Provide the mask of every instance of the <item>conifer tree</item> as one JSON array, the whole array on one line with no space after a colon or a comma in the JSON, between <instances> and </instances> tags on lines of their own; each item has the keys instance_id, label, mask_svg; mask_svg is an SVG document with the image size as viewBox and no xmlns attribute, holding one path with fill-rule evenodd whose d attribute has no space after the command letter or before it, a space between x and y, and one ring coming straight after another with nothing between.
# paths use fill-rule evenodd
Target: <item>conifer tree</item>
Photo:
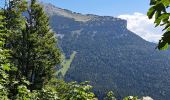
<instances>
[{"instance_id":1,"label":"conifer tree","mask_svg":"<svg viewBox=\"0 0 170 100\"><path fill-rule=\"evenodd\" d=\"M8 7L5 9L6 13L5 12L7 25L6 26L9 31L10 29L9 35L7 38L6 47L12 51L11 55L12 55L11 61L16 67L18 69L16 74L14 74L14 75L16 79L20 79L24 76L28 80L31 82L30 90L37 89L42 89L43 86L49 82L49 80L55 77L55 66L60 63L60 53L58 47L57 49L56 39L53 32L50 29L47 15L45 14L42 7L38 4L36 0L32 0L29 8L28 5L25 0L11 0L13 1L9 1Z\"/></svg>"},{"instance_id":2,"label":"conifer tree","mask_svg":"<svg viewBox=\"0 0 170 100\"><path fill-rule=\"evenodd\" d=\"M5 21L6 23L5 27L9 30L8 32L8 36L6 38L6 43L5 41L6 47L7 49L11 50L11 55L12 57L10 59L11 63L12 63L16 66L17 72L15 73L11 73L10 77L11 76L12 76L16 79L21 79L23 77L23 73L24 73L27 71L23 68L25 67L24 64L26 54L25 51L25 43L24 45L25 38L25 34L23 34L23 30L24 31L26 27L25 26L25 19L22 15L24 11L25 11L27 7L26 6L26 1L22 0L10 0L7 2L6 0L6 7L4 8L5 12Z\"/></svg>"},{"instance_id":3,"label":"conifer tree","mask_svg":"<svg viewBox=\"0 0 170 100\"><path fill-rule=\"evenodd\" d=\"M31 4L29 12L30 16L29 18L30 28L30 39L33 44L32 54L31 56L33 57L32 60L33 61L32 64L33 64L31 74L31 78L30 82L33 83L33 88L40 88L49 82L52 78L56 77L55 74L56 71L55 66L60 63L60 52L58 48L57 47L57 43L56 38L49 26L49 20L47 16L43 10L43 7L39 4L38 4L36 0L31 0Z\"/></svg>"},{"instance_id":4,"label":"conifer tree","mask_svg":"<svg viewBox=\"0 0 170 100\"><path fill-rule=\"evenodd\" d=\"M9 82L9 74L8 76L7 71L9 71L10 67L9 69L8 60L7 62L6 58L8 55L9 51L5 49L4 48L6 34L5 33L6 30L5 29L3 20L4 18L3 14L3 10L0 10L0 99L6 100L7 98L8 100L8 91L9 91L7 87Z\"/></svg>"},{"instance_id":5,"label":"conifer tree","mask_svg":"<svg viewBox=\"0 0 170 100\"><path fill-rule=\"evenodd\" d=\"M1 22L0 29L0 63L1 67L0 72L0 85L4 85L4 89L8 90L3 94L6 94L6 99L4 100L12 99L16 98L20 91L18 89L20 86L20 89L26 88L24 89L27 90L27 88L22 86L27 85L29 85L26 83L28 83L23 76L21 77L17 77L20 71L18 67L15 67L13 62L15 61L13 56L15 53L13 47L14 49L14 45L12 44L16 43L13 41L15 40L11 41L13 36L14 38L15 36L15 35L19 33L21 27L18 26L21 26L20 20L17 19L19 19L21 15L16 15L18 14L19 10L19 8L17 13L17 11L15 7L16 3L14 4L12 1L5 4L9 4L4 7L4 9L1 9L0 14L0 24ZM0 95L2 95L1 93ZM21 94L20 96L22 96Z\"/></svg>"},{"instance_id":6,"label":"conifer tree","mask_svg":"<svg viewBox=\"0 0 170 100\"><path fill-rule=\"evenodd\" d=\"M4 10L0 10L0 100L42 100L40 99L49 100L61 100L70 99L77 100L79 99L84 100L88 99L91 100L95 100L94 94L90 91L92 87L84 83L78 84L74 82L70 83L61 82L55 79L55 66L60 63L60 52L56 45L56 39L54 34L51 30L48 23L48 18L44 12L42 7L34 0L32 0L30 7L22 6L27 4L22 0L10 0ZM30 92L28 88L31 90L35 90ZM30 87L30 81L32 84ZM29 81L24 78L26 77Z\"/></svg>"}]
</instances>

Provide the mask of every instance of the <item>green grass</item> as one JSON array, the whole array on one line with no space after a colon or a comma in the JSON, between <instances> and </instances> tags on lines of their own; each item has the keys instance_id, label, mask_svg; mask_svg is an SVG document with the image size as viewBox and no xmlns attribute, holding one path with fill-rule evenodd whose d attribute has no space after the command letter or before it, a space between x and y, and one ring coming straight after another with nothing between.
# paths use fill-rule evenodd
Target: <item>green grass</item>
<instances>
[{"instance_id":1,"label":"green grass","mask_svg":"<svg viewBox=\"0 0 170 100\"><path fill-rule=\"evenodd\" d=\"M69 60L68 58L67 60L64 55L62 55L63 59L64 59L62 63L61 64L62 68L61 69L57 71L57 74L61 72L64 77L66 73L70 67L71 64L74 59L75 56L77 52L75 50L70 56Z\"/></svg>"}]
</instances>

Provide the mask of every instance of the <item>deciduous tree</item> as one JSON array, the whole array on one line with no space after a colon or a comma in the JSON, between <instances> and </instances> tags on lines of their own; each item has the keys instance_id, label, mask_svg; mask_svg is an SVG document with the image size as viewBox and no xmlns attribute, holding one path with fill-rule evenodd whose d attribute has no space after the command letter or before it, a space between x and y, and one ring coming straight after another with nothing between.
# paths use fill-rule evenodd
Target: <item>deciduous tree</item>
<instances>
[{"instance_id":1,"label":"deciduous tree","mask_svg":"<svg viewBox=\"0 0 170 100\"><path fill-rule=\"evenodd\" d=\"M164 27L163 31L163 35L160 41L159 42L158 46L157 46L159 50L163 50L167 49L170 43L170 22L169 18L170 16L170 12L168 12L169 7L170 3L170 0L150 0L150 7L151 5L150 9L149 9L147 14L149 19L152 19L153 17L156 28L158 26L162 26Z\"/></svg>"}]
</instances>

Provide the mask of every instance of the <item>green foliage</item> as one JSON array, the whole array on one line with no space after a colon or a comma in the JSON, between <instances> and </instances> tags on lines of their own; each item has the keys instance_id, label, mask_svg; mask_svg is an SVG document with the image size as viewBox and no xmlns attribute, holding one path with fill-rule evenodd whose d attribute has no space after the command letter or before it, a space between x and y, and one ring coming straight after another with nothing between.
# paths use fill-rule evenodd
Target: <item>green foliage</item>
<instances>
[{"instance_id":1,"label":"green foliage","mask_svg":"<svg viewBox=\"0 0 170 100\"><path fill-rule=\"evenodd\" d=\"M105 100L116 100L114 93L111 91L109 91L104 99Z\"/></svg>"},{"instance_id":2,"label":"green foliage","mask_svg":"<svg viewBox=\"0 0 170 100\"><path fill-rule=\"evenodd\" d=\"M8 48L11 52L11 58L9 59L14 66L18 69L16 73L11 73L10 77L11 76L17 79L22 79L20 78L25 77L29 82L30 80L30 85L28 88L32 90L35 89L40 89L46 84L47 84L52 77L55 77L55 66L60 63L60 51L57 47L57 41L52 31L49 26L48 19L47 15L44 12L42 7L35 1L37 0L31 0L31 4L29 6L25 0L14 0L9 2L8 6L5 10L6 24L6 28L9 30L6 43L6 48Z\"/></svg>"},{"instance_id":3,"label":"green foliage","mask_svg":"<svg viewBox=\"0 0 170 100\"><path fill-rule=\"evenodd\" d=\"M60 52L56 45L57 45L57 42L53 32L51 30L48 23L48 18L44 12L42 7L35 0L31 0L30 8L25 0L13 0L8 2L8 7L0 11L0 99L3 100L94 100L95 96L91 91L92 87L85 83L81 83L79 84L75 82L70 83L66 83L63 81L59 81L55 79L55 66L60 63ZM67 65L70 65L73 58L74 58L75 52L69 61L68 61ZM29 16L24 16L23 13L25 13L27 12Z\"/></svg>"},{"instance_id":4,"label":"green foliage","mask_svg":"<svg viewBox=\"0 0 170 100\"><path fill-rule=\"evenodd\" d=\"M151 0L150 3L151 6L149 10L148 11L147 15L149 19L153 18L153 16L155 21L154 22L157 28L157 26L162 26L164 27L163 31L164 31L163 35L160 41L159 40L158 49L161 50L165 50L167 49L169 44L170 44L170 20L169 22L170 13L166 11L169 9L170 1L168 0Z\"/></svg>"},{"instance_id":5,"label":"green foliage","mask_svg":"<svg viewBox=\"0 0 170 100\"><path fill-rule=\"evenodd\" d=\"M129 96L127 97L126 97L122 100L138 100L138 97L134 96Z\"/></svg>"},{"instance_id":6,"label":"green foliage","mask_svg":"<svg viewBox=\"0 0 170 100\"><path fill-rule=\"evenodd\" d=\"M44 89L36 91L34 90L32 94L32 100L48 100L46 99L51 100L61 100L58 96L58 94L55 90L51 89L47 88L49 89Z\"/></svg>"},{"instance_id":7,"label":"green foliage","mask_svg":"<svg viewBox=\"0 0 170 100\"><path fill-rule=\"evenodd\" d=\"M64 81L58 81L56 85L57 85L56 88L57 91L59 96L61 99L62 100L95 100L98 98L95 98L95 96L93 92L91 92L92 86L88 85L88 82L84 82L79 84L76 82L65 83Z\"/></svg>"},{"instance_id":8,"label":"green foliage","mask_svg":"<svg viewBox=\"0 0 170 100\"><path fill-rule=\"evenodd\" d=\"M13 98L16 100L31 100L30 97L31 99L31 94L30 89L29 91L25 85L21 85L17 87L18 91L17 95Z\"/></svg>"},{"instance_id":9,"label":"green foliage","mask_svg":"<svg viewBox=\"0 0 170 100\"><path fill-rule=\"evenodd\" d=\"M8 78L9 78L8 74L6 72L10 70L9 64L8 60L5 59L7 58L9 51L5 49L4 50L5 39L4 37L6 36L5 33L6 30L4 25L5 25L3 21L4 19L3 12L4 11L0 10L0 30L1 28L0 33L0 99L4 100L8 100L8 94L9 88L7 87L9 82Z\"/></svg>"},{"instance_id":10,"label":"green foliage","mask_svg":"<svg viewBox=\"0 0 170 100\"><path fill-rule=\"evenodd\" d=\"M22 32L25 28L25 19L22 15L22 11L27 8L25 8L25 3L24 5L25 0L21 1L22 0L12 0L14 1L5 2L9 5L4 9L4 14L5 18L4 20L5 24L5 28L9 31L5 32L7 33L5 44L5 46L4 47L9 50L10 50L10 58L8 59L12 65L12 66L14 65L13 69L17 70L9 73L11 78L16 79L21 79L23 77L22 70L23 70L21 64L18 59L23 58L23 52L20 52L21 47L23 49L24 49L23 45L24 45L22 37ZM22 3L23 7L21 9L20 6Z\"/></svg>"},{"instance_id":11,"label":"green foliage","mask_svg":"<svg viewBox=\"0 0 170 100\"><path fill-rule=\"evenodd\" d=\"M51 30L48 22L48 18L40 4L37 3L36 0L32 0L30 7L31 10L28 12L30 17L26 18L30 20L28 22L30 25L27 30L26 28L26 33L28 33L28 39L26 42L27 45L29 45L29 47L27 47L29 56L28 56L25 58L30 60L26 63L29 63L25 66L29 67L27 69L28 72L27 75L32 85L31 88L38 89L38 88L41 89L44 85L48 83L51 78L55 77L55 69L56 65L60 63L60 55L61 57L60 51L57 47L57 41L54 35L54 32Z\"/></svg>"}]
</instances>

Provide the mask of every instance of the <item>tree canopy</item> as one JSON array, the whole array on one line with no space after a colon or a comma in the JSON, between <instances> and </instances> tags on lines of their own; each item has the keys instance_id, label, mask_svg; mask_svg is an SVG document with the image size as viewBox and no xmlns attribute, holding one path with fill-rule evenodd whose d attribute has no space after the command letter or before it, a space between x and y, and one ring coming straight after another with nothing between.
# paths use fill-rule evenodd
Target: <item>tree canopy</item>
<instances>
[{"instance_id":1,"label":"tree canopy","mask_svg":"<svg viewBox=\"0 0 170 100\"><path fill-rule=\"evenodd\" d=\"M159 26L163 26L164 27L163 31L163 35L161 39L159 41L157 48L160 50L166 50L168 47L170 43L170 22L169 18L170 16L170 12L168 12L169 7L170 3L170 0L150 0L150 6L151 6L147 13L148 18L151 19L153 18L154 19L155 27Z\"/></svg>"},{"instance_id":2,"label":"tree canopy","mask_svg":"<svg viewBox=\"0 0 170 100\"><path fill-rule=\"evenodd\" d=\"M44 11L42 6L35 0L31 0L29 4L26 0L5 0L5 7L0 10L0 99L3 100L88 100L94 100L95 96L93 92L91 92L91 86L86 83L77 84L76 82L66 83L63 81L56 79L56 67L61 61L61 53L57 45L57 40L55 35L49 25L48 18Z\"/></svg>"}]
</instances>

